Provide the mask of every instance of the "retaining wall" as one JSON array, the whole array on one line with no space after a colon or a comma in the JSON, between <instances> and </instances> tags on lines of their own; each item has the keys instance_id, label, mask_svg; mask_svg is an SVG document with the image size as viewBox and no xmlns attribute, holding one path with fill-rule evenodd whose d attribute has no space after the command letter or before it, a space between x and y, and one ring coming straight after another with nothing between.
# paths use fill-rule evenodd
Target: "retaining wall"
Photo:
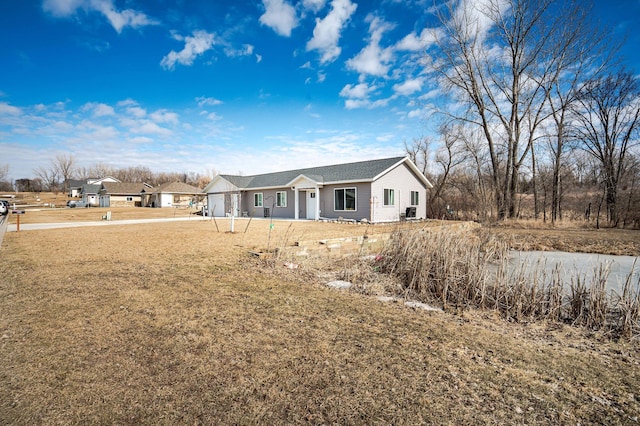
<instances>
[{"instance_id":1,"label":"retaining wall","mask_svg":"<svg viewBox=\"0 0 640 426\"><path fill-rule=\"evenodd\" d=\"M345 256L357 254L364 255L380 253L384 245L391 237L391 233L374 233L360 236L344 237L318 240L296 241L293 246L287 247L282 247L278 249L279 254L287 256L301 257L320 256ZM419 229L415 232L436 232L444 230L470 230L481 226L477 223L473 222L442 222L444 223Z\"/></svg>"}]
</instances>

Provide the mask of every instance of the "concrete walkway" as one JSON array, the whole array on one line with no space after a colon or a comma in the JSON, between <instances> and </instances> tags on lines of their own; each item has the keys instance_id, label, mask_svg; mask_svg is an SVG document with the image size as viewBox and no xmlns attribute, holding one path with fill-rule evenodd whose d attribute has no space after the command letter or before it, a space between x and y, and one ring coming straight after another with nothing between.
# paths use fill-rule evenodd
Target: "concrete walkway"
<instances>
[{"instance_id":1,"label":"concrete walkway","mask_svg":"<svg viewBox=\"0 0 640 426\"><path fill-rule=\"evenodd\" d=\"M37 223L27 224L21 223L19 231L41 230L65 228L101 226L122 225L127 225L147 223L169 222L182 221L206 221L212 219L209 217L203 217L195 214L193 217L162 218L150 219L135 219L127 220L105 221L72 222L46 223ZM16 232L16 224L9 224L6 232Z\"/></svg>"}]
</instances>

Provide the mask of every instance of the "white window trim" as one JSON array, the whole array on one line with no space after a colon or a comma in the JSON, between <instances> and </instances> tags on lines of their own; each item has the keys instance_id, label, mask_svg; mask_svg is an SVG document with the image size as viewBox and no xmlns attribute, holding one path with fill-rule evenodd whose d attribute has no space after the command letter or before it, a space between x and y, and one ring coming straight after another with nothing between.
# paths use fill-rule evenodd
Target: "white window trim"
<instances>
[{"instance_id":1,"label":"white window trim","mask_svg":"<svg viewBox=\"0 0 640 426\"><path fill-rule=\"evenodd\" d=\"M420 192L418 191L411 191L410 194L410 198L411 206L419 206L420 200ZM415 194L415 198L414 200L414 196ZM416 201L418 202L413 202Z\"/></svg>"},{"instance_id":2,"label":"white window trim","mask_svg":"<svg viewBox=\"0 0 640 426\"><path fill-rule=\"evenodd\" d=\"M386 207L393 207L396 205L395 202L395 189L391 188L384 188L383 191L383 206ZM391 198L392 203L388 204L386 202L386 198ZM388 190L389 192L390 197L385 197L385 196Z\"/></svg>"},{"instance_id":3,"label":"white window trim","mask_svg":"<svg viewBox=\"0 0 640 426\"><path fill-rule=\"evenodd\" d=\"M259 192L261 193L254 193L254 207L263 207L264 205L264 200L263 193ZM259 197L260 204L256 203L258 202L258 195Z\"/></svg>"},{"instance_id":4,"label":"white window trim","mask_svg":"<svg viewBox=\"0 0 640 426\"><path fill-rule=\"evenodd\" d=\"M287 207L287 192L285 191L277 191L276 194L276 207L285 208ZM278 204L279 198L279 194L283 194L283 199L284 203L281 205Z\"/></svg>"},{"instance_id":5,"label":"white window trim","mask_svg":"<svg viewBox=\"0 0 640 426\"><path fill-rule=\"evenodd\" d=\"M357 212L357 187L342 187L340 188L334 188L334 198L333 196L334 204L334 211L339 212ZM343 200L345 209L340 210L336 209L335 200L336 194L335 196L336 191L341 191L339 190L344 190L344 198ZM350 190L353 189L354 191L354 209L350 210L346 208L346 190Z\"/></svg>"}]
</instances>

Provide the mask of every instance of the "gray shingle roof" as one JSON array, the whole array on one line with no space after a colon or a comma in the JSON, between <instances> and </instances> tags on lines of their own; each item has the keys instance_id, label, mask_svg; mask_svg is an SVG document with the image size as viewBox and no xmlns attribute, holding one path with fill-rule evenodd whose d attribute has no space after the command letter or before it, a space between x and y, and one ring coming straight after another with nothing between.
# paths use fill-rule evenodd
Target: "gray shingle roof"
<instances>
[{"instance_id":1,"label":"gray shingle roof","mask_svg":"<svg viewBox=\"0 0 640 426\"><path fill-rule=\"evenodd\" d=\"M81 193L86 194L98 194L101 188L101 184L83 184L81 188Z\"/></svg>"},{"instance_id":2,"label":"gray shingle roof","mask_svg":"<svg viewBox=\"0 0 640 426\"><path fill-rule=\"evenodd\" d=\"M284 187L297 177L302 175L321 183L328 184L333 182L354 181L364 181L371 180L378 175L404 159L406 157L394 157L382 159L309 168L270 173L250 176L222 175L219 176L230 182L239 188L246 189L272 187Z\"/></svg>"},{"instance_id":3,"label":"gray shingle roof","mask_svg":"<svg viewBox=\"0 0 640 426\"><path fill-rule=\"evenodd\" d=\"M144 189L148 190L149 188L142 183L134 183L112 182L103 182L102 186L106 194L139 195L142 191Z\"/></svg>"}]
</instances>

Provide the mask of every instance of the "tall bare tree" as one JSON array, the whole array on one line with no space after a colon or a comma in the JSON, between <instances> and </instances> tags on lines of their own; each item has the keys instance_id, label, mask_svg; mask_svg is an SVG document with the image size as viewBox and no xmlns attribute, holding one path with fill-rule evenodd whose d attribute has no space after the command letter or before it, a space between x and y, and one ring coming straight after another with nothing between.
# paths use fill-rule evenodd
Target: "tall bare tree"
<instances>
[{"instance_id":1,"label":"tall bare tree","mask_svg":"<svg viewBox=\"0 0 640 426\"><path fill-rule=\"evenodd\" d=\"M587 2L582 8L575 10L571 25L564 28L560 34L561 38L559 45L558 60L554 62L554 68L547 93L548 106L552 124L550 133L547 138L548 146L553 162L553 177L551 187L551 219L552 223L559 219L561 211L561 197L562 193L561 182L562 168L565 161L565 152L571 140L568 133L568 121L570 117L570 108L577 101L581 85L588 79L597 78L613 60L619 48L607 35L606 29L598 27L591 18L591 5Z\"/></svg>"},{"instance_id":2,"label":"tall bare tree","mask_svg":"<svg viewBox=\"0 0 640 426\"><path fill-rule=\"evenodd\" d=\"M458 0L439 10L438 16L441 26L434 33L435 43L428 50L430 66L440 77L440 84L455 102L453 107L445 107L449 116L482 130L488 150L491 167L491 175L498 218L506 218L515 215L515 201L521 167L531 148L539 127L546 117L545 105L550 84L567 47L565 37L568 30L575 26L576 12L582 6L577 1L543 0L482 0L476 1Z\"/></svg>"},{"instance_id":3,"label":"tall bare tree","mask_svg":"<svg viewBox=\"0 0 640 426\"><path fill-rule=\"evenodd\" d=\"M404 145L405 151L413 163L419 168L423 175L428 177L428 170L430 161L428 157L432 154L431 149L431 139L423 136L423 137L414 138L411 143L404 141Z\"/></svg>"},{"instance_id":4,"label":"tall bare tree","mask_svg":"<svg viewBox=\"0 0 640 426\"><path fill-rule=\"evenodd\" d=\"M52 168L56 170L58 176L62 179L63 189L66 192L68 192L68 181L72 178L75 171L75 159L73 155L69 154L59 154L52 162Z\"/></svg>"},{"instance_id":5,"label":"tall bare tree","mask_svg":"<svg viewBox=\"0 0 640 426\"><path fill-rule=\"evenodd\" d=\"M611 224L617 226L620 218L618 214L618 194L619 184L628 166L628 158L632 149L637 146L640 129L640 82L636 76L623 69L617 73L593 79L582 87L578 101L573 108L575 122L572 128L573 135L598 162L601 169L603 193L607 211L607 218Z\"/></svg>"},{"instance_id":6,"label":"tall bare tree","mask_svg":"<svg viewBox=\"0 0 640 426\"><path fill-rule=\"evenodd\" d=\"M54 167L47 167L41 166L33 170L34 174L41 179L44 190L51 192L55 192L59 190L59 177L58 170Z\"/></svg>"},{"instance_id":7,"label":"tall bare tree","mask_svg":"<svg viewBox=\"0 0 640 426\"><path fill-rule=\"evenodd\" d=\"M9 169L9 164L4 164L0 165L0 182L2 181L6 181L8 177Z\"/></svg>"}]
</instances>

